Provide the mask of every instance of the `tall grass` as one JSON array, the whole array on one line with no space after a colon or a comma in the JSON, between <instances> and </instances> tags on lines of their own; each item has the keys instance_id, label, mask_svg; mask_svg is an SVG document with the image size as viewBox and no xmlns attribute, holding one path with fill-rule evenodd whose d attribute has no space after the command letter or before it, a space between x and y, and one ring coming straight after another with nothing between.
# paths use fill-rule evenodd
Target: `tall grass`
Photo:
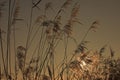
<instances>
[{"instance_id":1,"label":"tall grass","mask_svg":"<svg viewBox=\"0 0 120 80\"><path fill-rule=\"evenodd\" d=\"M36 20L34 22L34 12L35 8L39 9L42 7L39 7L43 0L39 0L36 2L32 0L31 1L32 6L30 6L31 11L30 9L29 24L26 26L28 27L26 39L25 46L21 45L17 45L17 39L16 41L17 36L16 31L17 22L19 19L22 23L23 19L18 18L20 12L19 12L21 8L19 4L19 1L15 0L9 0L8 2L4 4L9 4L8 9L8 22L6 38L6 43L3 42L3 35L4 31L1 29L4 28L0 26L0 47L1 53L0 53L2 60L0 64L0 80L4 79L5 80L58 80L119 80L120 72L120 59L116 59L114 58L114 54L115 54L112 48L110 46L110 56L108 57L102 56L105 52L107 45L103 46L100 50L96 51L89 51L89 50L86 45L90 42L86 40L86 38L91 31L96 31L97 27L99 26L99 22L97 21L93 21L88 29L79 43L77 41L73 35L73 28L75 27L74 24L77 23L82 26L84 24L79 21L78 16L80 9L80 1L78 0L75 1L71 0L67 0L63 2L59 9L55 10L54 7L53 2L46 2L44 7L43 14L38 16ZM61 63L56 64L55 62L58 53L57 50L58 46L62 43L63 51L63 56L60 62ZM69 46L71 39L75 42L76 48L72 53L74 54L69 54ZM0 6L0 20L3 14L5 13L1 13L3 7L4 7L3 3L1 3ZM54 12L53 18L49 18L50 15L46 13L48 12L50 11ZM69 13L70 13L68 18L64 16L67 11L68 8ZM33 53L30 49L34 46L33 45L33 43L37 43L35 46ZM13 63L11 58L15 58ZM62 22L62 20L66 20L66 22ZM13 46L11 41L11 40L13 40ZM12 51L12 48L14 48L14 51ZM14 67L11 65L14 64ZM26 58L30 57L30 59Z\"/></svg>"}]
</instances>

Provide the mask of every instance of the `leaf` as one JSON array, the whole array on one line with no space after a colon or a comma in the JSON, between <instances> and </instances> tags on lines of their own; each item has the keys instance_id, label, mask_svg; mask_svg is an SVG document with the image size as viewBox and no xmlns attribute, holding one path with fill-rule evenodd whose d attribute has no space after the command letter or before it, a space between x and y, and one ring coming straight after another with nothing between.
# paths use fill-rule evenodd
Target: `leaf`
<instances>
[{"instance_id":1,"label":"leaf","mask_svg":"<svg viewBox=\"0 0 120 80\"><path fill-rule=\"evenodd\" d=\"M84 24L77 20L72 20L72 22L75 22L81 25L82 25Z\"/></svg>"},{"instance_id":2,"label":"leaf","mask_svg":"<svg viewBox=\"0 0 120 80\"><path fill-rule=\"evenodd\" d=\"M102 52L103 54L105 50L107 45L105 45L100 49L99 53L101 57L102 54Z\"/></svg>"},{"instance_id":3,"label":"leaf","mask_svg":"<svg viewBox=\"0 0 120 80\"><path fill-rule=\"evenodd\" d=\"M114 57L114 53L115 53L111 47L110 46L110 51L111 57Z\"/></svg>"},{"instance_id":4,"label":"leaf","mask_svg":"<svg viewBox=\"0 0 120 80\"><path fill-rule=\"evenodd\" d=\"M50 68L49 65L47 66L49 75L52 80L52 73Z\"/></svg>"},{"instance_id":5,"label":"leaf","mask_svg":"<svg viewBox=\"0 0 120 80\"><path fill-rule=\"evenodd\" d=\"M99 20L98 22L97 20L93 22L92 25L99 24Z\"/></svg>"}]
</instances>

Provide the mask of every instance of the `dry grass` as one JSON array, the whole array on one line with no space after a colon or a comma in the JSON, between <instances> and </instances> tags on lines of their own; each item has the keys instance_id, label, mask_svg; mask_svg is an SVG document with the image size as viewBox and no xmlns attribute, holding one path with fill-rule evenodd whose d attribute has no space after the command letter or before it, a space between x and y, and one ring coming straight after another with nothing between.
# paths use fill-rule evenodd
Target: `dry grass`
<instances>
[{"instance_id":1,"label":"dry grass","mask_svg":"<svg viewBox=\"0 0 120 80\"><path fill-rule=\"evenodd\" d=\"M77 2L72 1L74 0L66 0L58 10L56 10L55 14L53 19L49 19L47 16L46 11L50 10L55 11L52 2L47 2L45 5L45 14L39 15L35 21L31 21L33 20L33 11L35 7L39 8L39 6L38 5L43 1L41 0L37 1L39 2L32 2L30 17L30 22L28 26L28 33L27 40L25 44L26 46L24 47L20 45L16 45L16 32L14 28L13 32L14 36L10 35L12 31L11 28L12 27L16 28L15 27L15 24L17 24L16 20L21 20L23 19L18 19L20 7L17 1L15 0L15 5L9 5L9 17L8 22L9 22L7 35L7 43L5 44L3 42L3 32L0 26L0 42L2 61L0 64L0 80L4 79L5 80L19 80L19 74L21 75L21 79L24 80L119 80L120 76L120 59L114 59L114 52L110 46L110 57L104 57L103 54L106 48L106 45L101 48L100 50L95 52L89 51L86 46L87 45L89 41L85 40L91 30L96 31L97 28L100 23L98 21L94 21L90 26L86 33L85 34L81 42L77 43L75 39L72 35L73 31L74 23L79 23L80 25L84 25L79 21L78 17L80 5L79 1ZM56 53L57 55L56 49L61 41L64 45L64 56L59 65L56 67L55 61ZM14 70L16 71L11 71L12 67L11 66L11 58L14 58L10 55L12 55L11 50L10 50L12 46L10 42L12 36L13 39L14 37L14 47L15 63ZM68 53L68 48L69 40L73 39L77 47L71 57L67 56L72 54ZM62 16L66 13L64 13L69 7L67 6L72 6L73 3L73 5L68 20L67 22L66 20L66 24L62 23ZM37 44L35 49L32 55L29 54L30 48L33 45L31 44L36 42L35 38L37 38ZM1 19L3 13L1 13L5 3L1 3L0 6L0 17ZM31 60L27 60L27 56L31 56ZM6 47L2 46L4 45L8 46L7 47L7 54L5 53L6 51Z\"/></svg>"}]
</instances>

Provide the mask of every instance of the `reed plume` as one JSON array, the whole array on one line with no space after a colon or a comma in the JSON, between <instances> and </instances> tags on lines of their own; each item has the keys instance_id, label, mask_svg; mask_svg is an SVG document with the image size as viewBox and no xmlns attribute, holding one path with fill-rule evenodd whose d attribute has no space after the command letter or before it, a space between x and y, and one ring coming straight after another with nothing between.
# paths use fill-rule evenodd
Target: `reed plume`
<instances>
[{"instance_id":1,"label":"reed plume","mask_svg":"<svg viewBox=\"0 0 120 80\"><path fill-rule=\"evenodd\" d=\"M5 6L6 1L4 1L0 3L0 19L2 16L3 7Z\"/></svg>"}]
</instances>

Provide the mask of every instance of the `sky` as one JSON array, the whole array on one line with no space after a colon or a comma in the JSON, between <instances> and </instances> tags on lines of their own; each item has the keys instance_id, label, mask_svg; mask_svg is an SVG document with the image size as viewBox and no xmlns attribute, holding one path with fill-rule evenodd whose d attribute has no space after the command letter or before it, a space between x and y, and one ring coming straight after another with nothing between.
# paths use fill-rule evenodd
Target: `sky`
<instances>
[{"instance_id":1,"label":"sky","mask_svg":"<svg viewBox=\"0 0 120 80\"><path fill-rule=\"evenodd\" d=\"M96 19L100 21L100 27L96 33L95 34L94 36L94 32L91 36L90 34L91 40L91 41L95 41L94 44L99 44L96 46L100 46L104 44L108 44L112 46L115 50L117 55L118 53L119 55L120 50L120 46L119 48L120 42L120 36L119 38L120 30L120 22L119 24L120 18L120 8L119 10L120 4L119 6L120 1L118 0L83 0L79 1L81 2L81 17L87 21L85 22L89 21L88 22L92 20Z\"/></svg>"},{"instance_id":2,"label":"sky","mask_svg":"<svg viewBox=\"0 0 120 80\"><path fill-rule=\"evenodd\" d=\"M96 20L99 21L99 26L96 32L89 32L88 36L87 36L86 40L90 41L89 45L88 43L88 47L89 51L90 49L94 50L98 50L105 45L111 46L115 52L117 57L120 57L120 8L120 0L80 0L80 10L78 15L78 19L79 17L81 23L83 23L83 25L75 24L73 29L74 31L73 35L77 41L78 42L80 42L82 39L87 30L90 26L92 22ZM24 19L24 22L17 22L16 27L17 25L18 31L17 29L16 35L17 45L21 45L25 46L26 39L27 33L28 28L26 27L29 22L30 14L30 10L31 4L30 0L19 0L20 9L19 18L20 18ZM55 11L49 10L46 14L50 15L47 17L52 18L56 14L54 14L59 7L60 9L60 7L65 0L49 0L50 1L53 1L52 5L54 6L53 9ZM42 0L41 4L38 5L38 6L40 9L35 8L33 11L33 23L37 16L44 14L43 13L44 4L49 1L48 0L43 0ZM6 5L4 9L4 13L2 19L1 17L0 25L2 25L2 29L5 30L7 29L7 22L6 22L8 14L8 3L6 3ZM74 46L72 41L70 41L69 50L70 53L74 50ZM69 9L62 15L66 18L69 13ZM63 49L62 44L61 45L57 50L61 53L62 47ZM61 58L61 54L57 54L56 53L58 61ZM30 52L32 52L34 48L33 48L35 44L36 43L32 43L33 47L32 47ZM5 0L0 0L0 2L4 1ZM78 0L73 0L73 2L77 1ZM34 0L35 2L39 0ZM109 49L106 51L109 52ZM37 38L36 39L37 41Z\"/></svg>"},{"instance_id":3,"label":"sky","mask_svg":"<svg viewBox=\"0 0 120 80\"><path fill-rule=\"evenodd\" d=\"M78 18L81 20L79 21L85 25L80 25L76 24L74 28L74 34L76 38L77 41L78 39L78 43L84 35L86 31L89 27L93 21L98 20L100 24L98 29L97 32L93 33L95 32L90 32L87 38L91 43L89 44L90 46L90 48L97 49L98 49L105 45L106 43L109 47L109 45L113 46L111 47L117 52L115 53L119 55L120 49L119 44L120 46L120 36L119 38L120 30L120 21L119 23L120 19L120 4L119 6L120 1L118 0L80 0L80 11L78 15ZM52 5L56 7L53 7L54 10L58 9L62 4L65 0L49 0L52 1L53 1ZM34 12L35 15L41 13L42 7L41 7L45 2L49 1L48 0L43 0L43 4L42 3L37 6L39 6L41 10L38 12ZM28 2L29 0L24 1L27 3L23 3L23 7L25 6L25 7L27 11L27 7L29 10L29 6L26 6L26 4L30 3ZM53 17L54 13L54 12L50 10L47 14L51 17L51 14ZM67 17L67 14L70 14L68 13L64 13L65 17ZM25 10L25 14L27 15L27 13ZM78 0L74 0L72 1L76 1ZM22 2L22 0L21 0L21 4ZM69 8L68 11L69 12ZM57 4L59 5L56 5Z\"/></svg>"}]
</instances>

